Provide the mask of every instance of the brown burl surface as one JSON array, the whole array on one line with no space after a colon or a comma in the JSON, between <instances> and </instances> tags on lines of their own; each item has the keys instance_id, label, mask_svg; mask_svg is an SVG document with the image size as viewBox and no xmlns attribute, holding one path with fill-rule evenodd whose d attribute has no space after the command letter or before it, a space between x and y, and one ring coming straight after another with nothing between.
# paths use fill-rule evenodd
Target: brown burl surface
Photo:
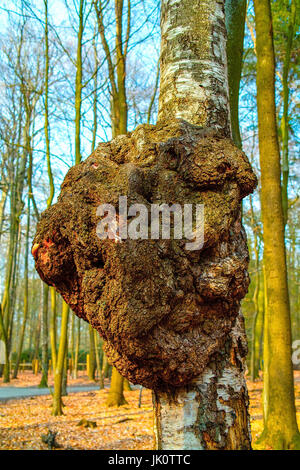
<instances>
[{"instance_id":1,"label":"brown burl surface","mask_svg":"<svg viewBox=\"0 0 300 470\"><path fill-rule=\"evenodd\" d=\"M202 372L212 357L223 345L238 314L240 301L246 294L249 282L247 270L248 256L245 233L240 219L240 202L256 185L256 178L244 153L235 147L232 141L214 133L209 129L202 129L179 120L166 126L141 125L133 132L102 144L83 162L69 170L62 185L58 202L44 212L38 225L32 251L35 258L37 272L46 283L56 288L77 315L90 323L105 340L105 351L110 361L130 381L154 389L186 384ZM100 219L96 214L97 207L104 203L111 203L118 209L119 196L128 196L128 207L134 203L143 203L149 208L152 203L204 204L205 223L204 244L202 250L190 251L185 249L186 240L124 240L120 242L99 239L95 231Z\"/></svg>"}]
</instances>

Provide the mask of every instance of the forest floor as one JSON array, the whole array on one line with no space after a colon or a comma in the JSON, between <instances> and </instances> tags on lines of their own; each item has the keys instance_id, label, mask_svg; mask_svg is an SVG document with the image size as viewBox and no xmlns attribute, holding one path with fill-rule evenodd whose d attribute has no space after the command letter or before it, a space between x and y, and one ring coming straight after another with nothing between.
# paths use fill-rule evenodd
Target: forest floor
<instances>
[{"instance_id":1,"label":"forest floor","mask_svg":"<svg viewBox=\"0 0 300 470\"><path fill-rule=\"evenodd\" d=\"M153 439L152 424L153 417L151 392L143 388L142 399L142 407L138 408L139 389L137 389L124 393L128 404L118 408L107 408L105 404L108 393L107 389L72 393L63 398L64 405L64 415L59 417L51 416L52 397L48 395L0 402L0 449L24 450L29 449L40 450L48 448L42 441L42 435L46 435L49 430L57 433L56 440L60 449L103 450L140 450L153 449L154 443ZM253 445L254 449L260 448L255 445L255 441L260 434L263 426L261 405L262 381L260 380L254 383L248 380L248 385L250 400L250 410ZM41 378L28 371L20 373L19 378L11 382L8 386L22 387L27 386L37 386ZM300 427L300 370L295 373L296 399L298 421ZM77 380L70 379L67 385L89 385L93 384L82 371ZM79 424L81 420L96 422L96 427L85 427ZM6 386L0 378L0 387ZM52 378L48 381L51 385Z\"/></svg>"}]
</instances>

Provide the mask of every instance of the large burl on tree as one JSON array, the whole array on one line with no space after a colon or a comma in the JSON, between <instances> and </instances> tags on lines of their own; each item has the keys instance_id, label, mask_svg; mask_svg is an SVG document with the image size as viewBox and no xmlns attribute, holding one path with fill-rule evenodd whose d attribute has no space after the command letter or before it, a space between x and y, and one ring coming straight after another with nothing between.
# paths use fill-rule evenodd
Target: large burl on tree
<instances>
[{"instance_id":1,"label":"large burl on tree","mask_svg":"<svg viewBox=\"0 0 300 470\"><path fill-rule=\"evenodd\" d=\"M240 301L246 294L249 282L247 270L248 256L245 233L240 218L240 201L256 187L256 178L244 153L234 146L231 140L209 129L205 129L178 120L168 125L141 125L133 132L102 144L83 162L70 169L63 182L58 202L44 212L38 225L32 251L40 277L48 284L55 287L76 314L91 324L105 340L105 351L110 361L130 381L154 389L163 389L169 385L182 386L198 376L223 345L238 315ZM100 219L96 214L99 204L111 203L118 210L119 196L127 196L129 205L140 202L150 209L150 204L204 204L204 244L200 250L188 251L185 246L187 240L134 240L128 239L121 242L99 239L95 230Z\"/></svg>"}]
</instances>

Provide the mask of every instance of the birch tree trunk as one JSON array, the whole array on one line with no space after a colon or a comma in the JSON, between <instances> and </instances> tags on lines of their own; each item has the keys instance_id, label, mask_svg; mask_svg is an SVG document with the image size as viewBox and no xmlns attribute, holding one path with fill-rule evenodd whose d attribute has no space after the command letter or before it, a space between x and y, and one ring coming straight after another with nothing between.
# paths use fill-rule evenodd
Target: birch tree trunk
<instances>
[{"instance_id":1,"label":"birch tree trunk","mask_svg":"<svg viewBox=\"0 0 300 470\"><path fill-rule=\"evenodd\" d=\"M167 122L175 118L181 118L193 124L218 130L225 136L231 136L226 50L226 36L224 6L225 0L162 0L161 25L161 76L158 120ZM243 319L240 314L235 326L225 344L199 377L187 386L170 390L170 392L154 392L156 449L166 450L245 449L250 449L250 434L248 410L248 398L244 375L244 358L247 347Z\"/></svg>"}]
</instances>

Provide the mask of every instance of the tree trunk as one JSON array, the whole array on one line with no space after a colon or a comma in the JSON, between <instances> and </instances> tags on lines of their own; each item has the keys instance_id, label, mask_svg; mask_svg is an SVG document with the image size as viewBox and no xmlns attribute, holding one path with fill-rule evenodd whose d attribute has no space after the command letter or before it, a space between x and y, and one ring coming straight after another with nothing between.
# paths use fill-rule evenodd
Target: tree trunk
<instances>
[{"instance_id":1,"label":"tree trunk","mask_svg":"<svg viewBox=\"0 0 300 470\"><path fill-rule=\"evenodd\" d=\"M88 372L89 380L94 381L95 381L96 363L95 341L93 326L89 325L89 357Z\"/></svg>"},{"instance_id":2,"label":"tree trunk","mask_svg":"<svg viewBox=\"0 0 300 470\"><path fill-rule=\"evenodd\" d=\"M242 59L243 51L244 31L247 0L225 0L225 17L227 33L227 53L228 73L229 95L230 106L231 124L232 136L233 140L238 147L242 148L239 123L239 88L242 69Z\"/></svg>"},{"instance_id":3,"label":"tree trunk","mask_svg":"<svg viewBox=\"0 0 300 470\"><path fill-rule=\"evenodd\" d=\"M34 352L33 359L38 359L39 357L40 338L41 328L41 321L43 305L43 283L41 280L40 287L40 301L39 312L38 312L35 324L34 333Z\"/></svg>"},{"instance_id":4,"label":"tree trunk","mask_svg":"<svg viewBox=\"0 0 300 470\"><path fill-rule=\"evenodd\" d=\"M291 9L289 22L287 42L283 68L282 80L283 88L283 113L281 122L282 140L282 196L283 208L284 224L286 225L288 217L288 190L289 168L288 146L289 138L289 89L288 76L289 76L292 47L294 36L296 20L296 0L291 0Z\"/></svg>"},{"instance_id":5,"label":"tree trunk","mask_svg":"<svg viewBox=\"0 0 300 470\"><path fill-rule=\"evenodd\" d=\"M257 323L259 312L259 296L260 282L259 263L259 259L260 247L258 243L258 238L257 231L258 227L255 220L253 205L252 197L250 194L249 201L250 199L251 217L251 224L253 232L254 240L255 269L255 286L253 295L254 313L252 321L252 329L251 352L251 367L250 365L251 380L254 381L258 376L258 370L256 357L257 329Z\"/></svg>"},{"instance_id":6,"label":"tree trunk","mask_svg":"<svg viewBox=\"0 0 300 470\"><path fill-rule=\"evenodd\" d=\"M51 303L51 315L50 334L51 354L52 364L52 368L53 372L55 371L57 358L57 344L56 346L57 338L57 315L56 296L56 292L54 287L50 287Z\"/></svg>"},{"instance_id":7,"label":"tree trunk","mask_svg":"<svg viewBox=\"0 0 300 470\"><path fill-rule=\"evenodd\" d=\"M102 365L103 376L104 378L108 378L109 376L109 370L110 366L106 355L104 351L103 354L103 367Z\"/></svg>"},{"instance_id":8,"label":"tree trunk","mask_svg":"<svg viewBox=\"0 0 300 470\"><path fill-rule=\"evenodd\" d=\"M161 16L162 41L161 46L161 68L160 91L158 120L167 122L174 118L182 118L194 124L219 130L226 136L231 136L227 74L225 17L224 12L224 1L214 0L163 0ZM244 377L244 359L246 344L243 318L240 314L224 346L206 368L199 378L185 387L173 389L169 392L154 392L156 448L164 450L243 449L250 449L250 437L247 390Z\"/></svg>"},{"instance_id":9,"label":"tree trunk","mask_svg":"<svg viewBox=\"0 0 300 470\"><path fill-rule=\"evenodd\" d=\"M3 379L4 383L8 383L10 380L10 364L9 360L10 354L10 334L9 329L11 321L13 295L16 266L16 255L18 251L18 238L20 223L19 216L20 206L21 204L18 195L18 189L19 171L17 170L15 177L16 177L16 181L11 182L10 195L10 218L9 239L9 243L6 268L4 289L1 307L2 338L5 344L5 354L6 360L3 371ZM23 157L24 159L25 152L24 151Z\"/></svg>"},{"instance_id":10,"label":"tree trunk","mask_svg":"<svg viewBox=\"0 0 300 470\"><path fill-rule=\"evenodd\" d=\"M99 388L102 389L104 388L104 380L101 365L100 356L98 348L98 332L95 330L93 330L95 343L95 347L96 361L99 378Z\"/></svg>"},{"instance_id":11,"label":"tree trunk","mask_svg":"<svg viewBox=\"0 0 300 470\"><path fill-rule=\"evenodd\" d=\"M73 378L76 379L78 375L78 362L80 343L80 318L77 318L77 329L76 342L74 359L73 372Z\"/></svg>"},{"instance_id":12,"label":"tree trunk","mask_svg":"<svg viewBox=\"0 0 300 470\"><path fill-rule=\"evenodd\" d=\"M126 93L126 62L128 45L130 33L131 9L129 0L127 4L127 26L125 35L123 29L123 14L124 0L115 0L115 20L116 24L115 39L115 51L111 51L105 35L105 31L103 19L104 9L101 2L94 2L95 11L97 17L98 29L107 62L112 96L111 101L111 109L112 137L127 133L127 120L128 109ZM123 393L123 387L124 381L116 379L118 372L113 370L113 374L111 384L114 388L118 387L118 392L111 390L108 402L111 403L107 406L120 406L125 400ZM116 66L113 65L116 59ZM115 404L112 403L115 398Z\"/></svg>"},{"instance_id":13,"label":"tree trunk","mask_svg":"<svg viewBox=\"0 0 300 470\"><path fill-rule=\"evenodd\" d=\"M119 373L115 367L113 367L110 388L106 404L109 407L118 407L127 404L123 392L123 385L124 379Z\"/></svg>"},{"instance_id":14,"label":"tree trunk","mask_svg":"<svg viewBox=\"0 0 300 470\"><path fill-rule=\"evenodd\" d=\"M63 377L64 361L66 352L67 338L68 323L69 311L69 306L63 301L62 313L61 328L61 333L58 353L56 367L54 377L54 384L53 407L52 414L55 416L59 416L63 414L62 409L62 399L61 401L62 393L62 383Z\"/></svg>"},{"instance_id":15,"label":"tree trunk","mask_svg":"<svg viewBox=\"0 0 300 470\"><path fill-rule=\"evenodd\" d=\"M264 359L268 372L264 380L268 382L266 386L267 393L264 398L267 402L267 408L265 412L265 427L260 440L274 449L300 448L300 437L297 425L296 417L292 360L290 311L287 279L286 258L284 236L284 219L282 203L280 157L277 130L275 102L275 65L273 41L271 9L269 0L254 0L256 28L257 70L257 97L260 159L261 173L261 202L263 229L265 276L267 295L266 323L265 330L267 338L268 355Z\"/></svg>"},{"instance_id":16,"label":"tree trunk","mask_svg":"<svg viewBox=\"0 0 300 470\"><path fill-rule=\"evenodd\" d=\"M67 396L67 388L68 370L68 345L67 336L66 339L66 345L64 361L63 367L62 382L61 396Z\"/></svg>"},{"instance_id":17,"label":"tree trunk","mask_svg":"<svg viewBox=\"0 0 300 470\"><path fill-rule=\"evenodd\" d=\"M129 381L127 380L129 379L124 378L124 384L123 382L124 391L131 391L132 389Z\"/></svg>"},{"instance_id":18,"label":"tree trunk","mask_svg":"<svg viewBox=\"0 0 300 470\"><path fill-rule=\"evenodd\" d=\"M42 320L41 324L42 336L42 377L39 386L40 388L44 388L48 387L48 370L49 366L48 347L48 306L49 286L43 282L43 301Z\"/></svg>"},{"instance_id":19,"label":"tree trunk","mask_svg":"<svg viewBox=\"0 0 300 470\"><path fill-rule=\"evenodd\" d=\"M80 163L81 159L81 142L80 138L81 118L82 92L82 40L84 27L83 8L84 0L80 0L79 6L78 17L79 22L78 26L77 43L76 73L75 86L75 164Z\"/></svg>"},{"instance_id":20,"label":"tree trunk","mask_svg":"<svg viewBox=\"0 0 300 470\"><path fill-rule=\"evenodd\" d=\"M7 195L8 191L6 187L2 187L4 188L1 188L2 193L1 197L0 206L0 241L3 231L3 226L4 220L5 208L7 200Z\"/></svg>"},{"instance_id":21,"label":"tree trunk","mask_svg":"<svg viewBox=\"0 0 300 470\"><path fill-rule=\"evenodd\" d=\"M23 321L21 329L16 361L13 376L13 378L17 378L19 366L20 361L22 352L26 326L28 314L28 266L29 244L29 240L30 218L30 199L28 196L28 207L27 218L26 235L25 248L24 271L24 289L23 312Z\"/></svg>"}]
</instances>

